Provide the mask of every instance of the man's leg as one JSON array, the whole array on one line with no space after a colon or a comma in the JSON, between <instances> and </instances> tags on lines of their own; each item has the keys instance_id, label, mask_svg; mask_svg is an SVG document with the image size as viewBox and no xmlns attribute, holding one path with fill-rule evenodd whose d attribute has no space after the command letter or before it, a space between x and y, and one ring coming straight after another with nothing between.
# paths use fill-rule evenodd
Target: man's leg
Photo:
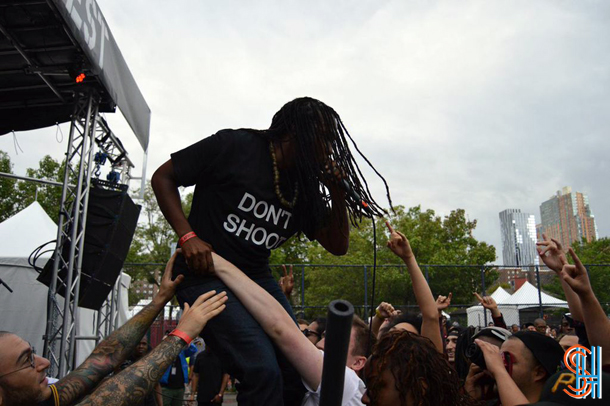
<instances>
[{"instance_id":1,"label":"man's leg","mask_svg":"<svg viewBox=\"0 0 610 406\"><path fill-rule=\"evenodd\" d=\"M173 389L165 387L162 387L162 394L163 406L173 406L177 404L181 405L183 403L177 403L176 404L179 393L180 389ZM183 396L183 392L180 396L181 399Z\"/></svg>"},{"instance_id":2,"label":"man's leg","mask_svg":"<svg viewBox=\"0 0 610 406\"><path fill-rule=\"evenodd\" d=\"M185 389L183 388L181 389L174 389L173 392L172 397L173 397L171 405L174 406L183 406L183 404Z\"/></svg>"},{"instance_id":3,"label":"man's leg","mask_svg":"<svg viewBox=\"0 0 610 406\"><path fill-rule=\"evenodd\" d=\"M192 304L198 296L211 290L218 292L227 291L226 309L208 322L202 333L206 345L210 345L217 353L221 361L229 373L240 381L237 400L240 406L282 406L282 377L273 345L258 323L252 317L235 296L220 280L216 279L201 285L185 288L177 292L177 297L181 307L185 302Z\"/></svg>"}]
</instances>

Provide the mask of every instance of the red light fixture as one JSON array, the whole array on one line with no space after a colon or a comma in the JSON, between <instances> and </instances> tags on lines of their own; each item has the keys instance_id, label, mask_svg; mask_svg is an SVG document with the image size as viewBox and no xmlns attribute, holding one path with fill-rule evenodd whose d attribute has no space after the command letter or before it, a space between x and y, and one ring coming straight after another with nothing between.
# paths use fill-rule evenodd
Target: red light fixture
<instances>
[{"instance_id":1,"label":"red light fixture","mask_svg":"<svg viewBox=\"0 0 610 406\"><path fill-rule=\"evenodd\" d=\"M82 83L86 77L87 76L83 73L81 73L76 76L75 81L77 83Z\"/></svg>"}]
</instances>

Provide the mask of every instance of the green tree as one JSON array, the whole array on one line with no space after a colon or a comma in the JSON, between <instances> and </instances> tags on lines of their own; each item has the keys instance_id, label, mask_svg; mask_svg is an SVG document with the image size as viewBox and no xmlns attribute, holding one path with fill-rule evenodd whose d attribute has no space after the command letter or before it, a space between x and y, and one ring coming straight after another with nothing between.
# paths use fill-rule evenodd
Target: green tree
<instances>
[{"instance_id":1,"label":"green tree","mask_svg":"<svg viewBox=\"0 0 610 406\"><path fill-rule=\"evenodd\" d=\"M50 218L57 222L59 217L59 213L62 191L62 186L48 185L26 181L18 183L19 210L23 209L35 201L38 201ZM59 162L47 155L39 161L39 165L37 169L29 168L26 171L26 176L38 179L50 180L56 182L63 183L65 168L65 164ZM76 182L73 178L72 182Z\"/></svg>"},{"instance_id":2,"label":"green tree","mask_svg":"<svg viewBox=\"0 0 610 406\"><path fill-rule=\"evenodd\" d=\"M423 272L428 271L429 282L434 294L446 294L453 292L453 303L472 303L472 291L479 291L481 283L481 269L485 271L486 282L489 286L497 280L498 274L484 265L495 260L495 248L484 242L477 241L472 235L477 221L468 221L464 210L458 208L443 218L437 216L433 210L424 211L418 206L406 210L400 205L394 214L389 216L390 223L408 237L414 252ZM372 269L374 246L372 222L367 219L361 223L359 228L352 228L350 235L350 247L347 255L340 257L332 256L316 243L311 243L307 256L308 263L353 266L349 268L315 268L306 270L305 295L307 305L324 306L331 300L341 298L349 301L356 305L361 305L370 298L372 286ZM376 302L387 301L397 305L415 306L415 301L410 280L403 265L385 246L388 236L384 222L380 219L376 223L377 251ZM362 264L368 264L366 278L368 284L367 299L364 299L365 272ZM426 268L425 264L446 265L459 265L454 267L430 267Z\"/></svg>"},{"instance_id":3,"label":"green tree","mask_svg":"<svg viewBox=\"0 0 610 406\"><path fill-rule=\"evenodd\" d=\"M17 210L17 204L18 200L16 194L16 180L4 177L0 177L0 222L10 218ZM5 152L0 150L0 172L12 174L12 164L9 155Z\"/></svg>"}]
</instances>

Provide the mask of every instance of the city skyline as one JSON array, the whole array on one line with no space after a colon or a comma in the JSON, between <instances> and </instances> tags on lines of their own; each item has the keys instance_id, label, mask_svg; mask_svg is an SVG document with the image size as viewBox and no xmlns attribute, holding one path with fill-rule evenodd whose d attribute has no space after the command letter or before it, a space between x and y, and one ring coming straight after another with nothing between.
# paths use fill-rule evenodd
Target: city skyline
<instances>
[{"instance_id":1,"label":"city skyline","mask_svg":"<svg viewBox=\"0 0 610 406\"><path fill-rule=\"evenodd\" d=\"M536 235L536 223L534 214L524 213L519 209L506 209L499 213L502 244L502 265L512 267L527 267L533 265L539 265L539 258L537 254L536 247L537 238Z\"/></svg>"},{"instance_id":2,"label":"city skyline","mask_svg":"<svg viewBox=\"0 0 610 406\"><path fill-rule=\"evenodd\" d=\"M570 246L572 242L584 240L588 242L599 239L599 235L596 224L594 215L590 207L589 202L588 195L577 191L573 192L571 186L565 186L549 199L541 203L540 208L540 231L548 236L548 238L555 238L565 247Z\"/></svg>"}]
</instances>

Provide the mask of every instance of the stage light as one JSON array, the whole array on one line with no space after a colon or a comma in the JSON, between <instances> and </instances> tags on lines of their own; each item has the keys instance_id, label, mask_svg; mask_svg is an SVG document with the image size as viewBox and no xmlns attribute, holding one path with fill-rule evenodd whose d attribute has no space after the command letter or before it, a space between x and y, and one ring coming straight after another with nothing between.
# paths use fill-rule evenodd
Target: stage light
<instances>
[{"instance_id":1,"label":"stage light","mask_svg":"<svg viewBox=\"0 0 610 406\"><path fill-rule=\"evenodd\" d=\"M81 73L76 76L75 81L76 83L80 83L83 82L86 77L87 76L83 73Z\"/></svg>"}]
</instances>

